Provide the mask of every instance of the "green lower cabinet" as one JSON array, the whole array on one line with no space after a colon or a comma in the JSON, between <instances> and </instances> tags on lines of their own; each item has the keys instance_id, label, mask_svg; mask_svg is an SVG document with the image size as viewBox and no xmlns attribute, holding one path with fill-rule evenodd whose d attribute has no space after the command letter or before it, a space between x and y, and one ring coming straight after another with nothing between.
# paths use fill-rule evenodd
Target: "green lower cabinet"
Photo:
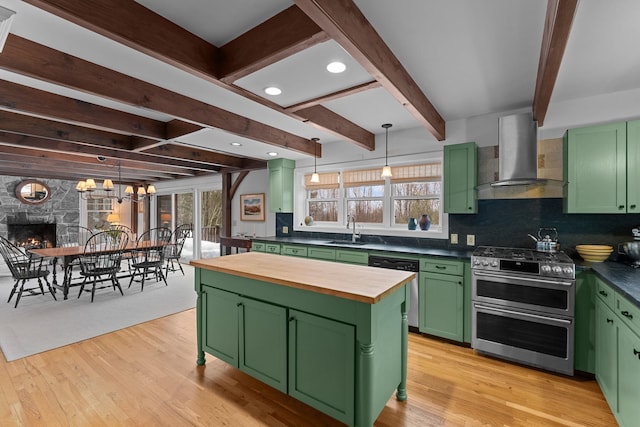
<instances>
[{"instance_id":1,"label":"green lower cabinet","mask_svg":"<svg viewBox=\"0 0 640 427\"><path fill-rule=\"evenodd\" d=\"M618 325L619 322L616 316L606 303L598 298L596 304L596 319L595 336L596 340L595 355L596 356L595 373L596 379L614 415L618 413Z\"/></svg>"},{"instance_id":2,"label":"green lower cabinet","mask_svg":"<svg viewBox=\"0 0 640 427\"><path fill-rule=\"evenodd\" d=\"M281 248L280 244L276 243L266 243L265 246L264 252L268 253L279 254L280 254L281 250Z\"/></svg>"},{"instance_id":3,"label":"green lower cabinet","mask_svg":"<svg viewBox=\"0 0 640 427\"><path fill-rule=\"evenodd\" d=\"M339 262L364 265L368 265L368 252L364 251L354 250L350 250L336 249L336 256L335 260Z\"/></svg>"},{"instance_id":4,"label":"green lower cabinet","mask_svg":"<svg viewBox=\"0 0 640 427\"><path fill-rule=\"evenodd\" d=\"M238 368L265 383L285 393L287 392L287 308L247 298L240 297L240 302L237 308L239 312L239 359Z\"/></svg>"},{"instance_id":5,"label":"green lower cabinet","mask_svg":"<svg viewBox=\"0 0 640 427\"><path fill-rule=\"evenodd\" d=\"M263 242L259 242L253 241L251 250L253 251L260 252L265 252L265 243Z\"/></svg>"},{"instance_id":6,"label":"green lower cabinet","mask_svg":"<svg viewBox=\"0 0 640 427\"><path fill-rule=\"evenodd\" d=\"M302 312L290 310L289 325L289 394L299 400L349 425L354 425L355 367L355 328L350 325Z\"/></svg>"},{"instance_id":7,"label":"green lower cabinet","mask_svg":"<svg viewBox=\"0 0 640 427\"><path fill-rule=\"evenodd\" d=\"M463 276L450 275L427 272L420 272L420 308L419 331L425 333L462 342L464 337L464 280Z\"/></svg>"},{"instance_id":8,"label":"green lower cabinet","mask_svg":"<svg viewBox=\"0 0 640 427\"><path fill-rule=\"evenodd\" d=\"M627 427L638 426L640 419L640 338L630 328L621 323L618 328L618 370L619 374L618 381L618 410L617 419L621 427Z\"/></svg>"},{"instance_id":9,"label":"green lower cabinet","mask_svg":"<svg viewBox=\"0 0 640 427\"><path fill-rule=\"evenodd\" d=\"M595 309L596 289L596 278L595 274L589 271L581 271L576 275L575 294L574 364L574 369L590 373L595 373L595 321L596 313Z\"/></svg>"},{"instance_id":10,"label":"green lower cabinet","mask_svg":"<svg viewBox=\"0 0 640 427\"><path fill-rule=\"evenodd\" d=\"M335 261L336 257L336 250L332 248L327 248L311 246L307 248L307 258L319 259L324 260Z\"/></svg>"},{"instance_id":11,"label":"green lower cabinet","mask_svg":"<svg viewBox=\"0 0 640 427\"><path fill-rule=\"evenodd\" d=\"M302 257L307 257L307 247L298 245L291 245L283 244L280 251L281 255L295 256Z\"/></svg>"},{"instance_id":12,"label":"green lower cabinet","mask_svg":"<svg viewBox=\"0 0 640 427\"><path fill-rule=\"evenodd\" d=\"M203 286L203 305L202 313L204 317L202 320L203 329L202 334L202 338L204 350L218 358L236 367L238 366L238 356L239 352L238 345L238 306L240 299L238 295L233 293L217 289L212 287ZM216 325L225 325L224 329Z\"/></svg>"}]
</instances>

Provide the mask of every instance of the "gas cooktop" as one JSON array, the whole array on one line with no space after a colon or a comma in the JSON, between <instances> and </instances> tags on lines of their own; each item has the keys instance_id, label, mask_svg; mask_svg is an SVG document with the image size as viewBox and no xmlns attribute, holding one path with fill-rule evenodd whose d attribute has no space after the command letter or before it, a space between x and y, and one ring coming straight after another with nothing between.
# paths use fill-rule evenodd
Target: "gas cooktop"
<instances>
[{"instance_id":1,"label":"gas cooktop","mask_svg":"<svg viewBox=\"0 0 640 427\"><path fill-rule=\"evenodd\" d=\"M517 272L551 277L567 277L571 278L575 277L575 268L573 260L567 255L561 251L553 252L544 252L531 249L484 246L480 246L474 250L472 257L472 268L479 270L488 270L517 273Z\"/></svg>"}]
</instances>

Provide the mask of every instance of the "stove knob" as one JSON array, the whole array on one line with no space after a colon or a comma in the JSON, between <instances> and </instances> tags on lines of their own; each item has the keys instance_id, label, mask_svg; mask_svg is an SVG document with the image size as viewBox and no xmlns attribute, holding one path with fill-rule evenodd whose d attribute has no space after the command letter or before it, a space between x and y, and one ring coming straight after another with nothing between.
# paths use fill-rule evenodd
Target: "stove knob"
<instances>
[{"instance_id":1,"label":"stove knob","mask_svg":"<svg viewBox=\"0 0 640 427\"><path fill-rule=\"evenodd\" d=\"M542 265L540 268L542 273L550 273L551 271L551 267L548 265Z\"/></svg>"},{"instance_id":2,"label":"stove knob","mask_svg":"<svg viewBox=\"0 0 640 427\"><path fill-rule=\"evenodd\" d=\"M562 268L559 266L554 266L552 269L554 273L559 274L563 273L562 272Z\"/></svg>"},{"instance_id":3,"label":"stove knob","mask_svg":"<svg viewBox=\"0 0 640 427\"><path fill-rule=\"evenodd\" d=\"M488 266L489 264L490 263L486 260L482 260L482 265L484 266Z\"/></svg>"},{"instance_id":4,"label":"stove knob","mask_svg":"<svg viewBox=\"0 0 640 427\"><path fill-rule=\"evenodd\" d=\"M498 262L497 260L493 260L490 265L495 268L498 267Z\"/></svg>"},{"instance_id":5,"label":"stove knob","mask_svg":"<svg viewBox=\"0 0 640 427\"><path fill-rule=\"evenodd\" d=\"M573 273L573 269L570 267L565 267L563 270L564 274L569 275L567 276L571 276Z\"/></svg>"},{"instance_id":6,"label":"stove knob","mask_svg":"<svg viewBox=\"0 0 640 427\"><path fill-rule=\"evenodd\" d=\"M479 264L480 266L480 261L479 259L475 259L474 261L474 265L478 266Z\"/></svg>"}]
</instances>

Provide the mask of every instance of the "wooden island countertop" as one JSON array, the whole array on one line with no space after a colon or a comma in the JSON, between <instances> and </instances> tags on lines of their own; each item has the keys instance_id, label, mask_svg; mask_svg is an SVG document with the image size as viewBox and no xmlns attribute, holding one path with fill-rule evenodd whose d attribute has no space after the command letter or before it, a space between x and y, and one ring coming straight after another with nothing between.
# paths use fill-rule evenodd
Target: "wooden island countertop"
<instances>
[{"instance_id":1,"label":"wooden island countertop","mask_svg":"<svg viewBox=\"0 0 640 427\"><path fill-rule=\"evenodd\" d=\"M356 265L254 252L248 252L239 254L223 256L217 258L194 260L190 262L191 266L215 271L310 291L371 304L377 303L397 289L415 278L415 273Z\"/></svg>"}]
</instances>

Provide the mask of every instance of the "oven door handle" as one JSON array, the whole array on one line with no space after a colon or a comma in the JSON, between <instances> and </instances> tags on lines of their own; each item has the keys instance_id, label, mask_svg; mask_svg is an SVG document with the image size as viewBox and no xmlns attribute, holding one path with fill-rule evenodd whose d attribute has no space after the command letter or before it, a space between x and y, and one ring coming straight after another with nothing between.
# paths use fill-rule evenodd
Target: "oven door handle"
<instances>
[{"instance_id":1,"label":"oven door handle","mask_svg":"<svg viewBox=\"0 0 640 427\"><path fill-rule=\"evenodd\" d=\"M527 281L548 284L557 285L572 286L572 282L557 281L553 281L535 278L527 277L525 278L517 276L511 276L492 273L487 273L476 271L473 274L476 276L481 276L493 278L498 278L502 279L511 280Z\"/></svg>"},{"instance_id":2,"label":"oven door handle","mask_svg":"<svg viewBox=\"0 0 640 427\"><path fill-rule=\"evenodd\" d=\"M498 312L533 318L551 321L561 323L568 324L573 323L569 320L538 315L516 311L482 305L477 303L473 306L478 309Z\"/></svg>"}]
</instances>

